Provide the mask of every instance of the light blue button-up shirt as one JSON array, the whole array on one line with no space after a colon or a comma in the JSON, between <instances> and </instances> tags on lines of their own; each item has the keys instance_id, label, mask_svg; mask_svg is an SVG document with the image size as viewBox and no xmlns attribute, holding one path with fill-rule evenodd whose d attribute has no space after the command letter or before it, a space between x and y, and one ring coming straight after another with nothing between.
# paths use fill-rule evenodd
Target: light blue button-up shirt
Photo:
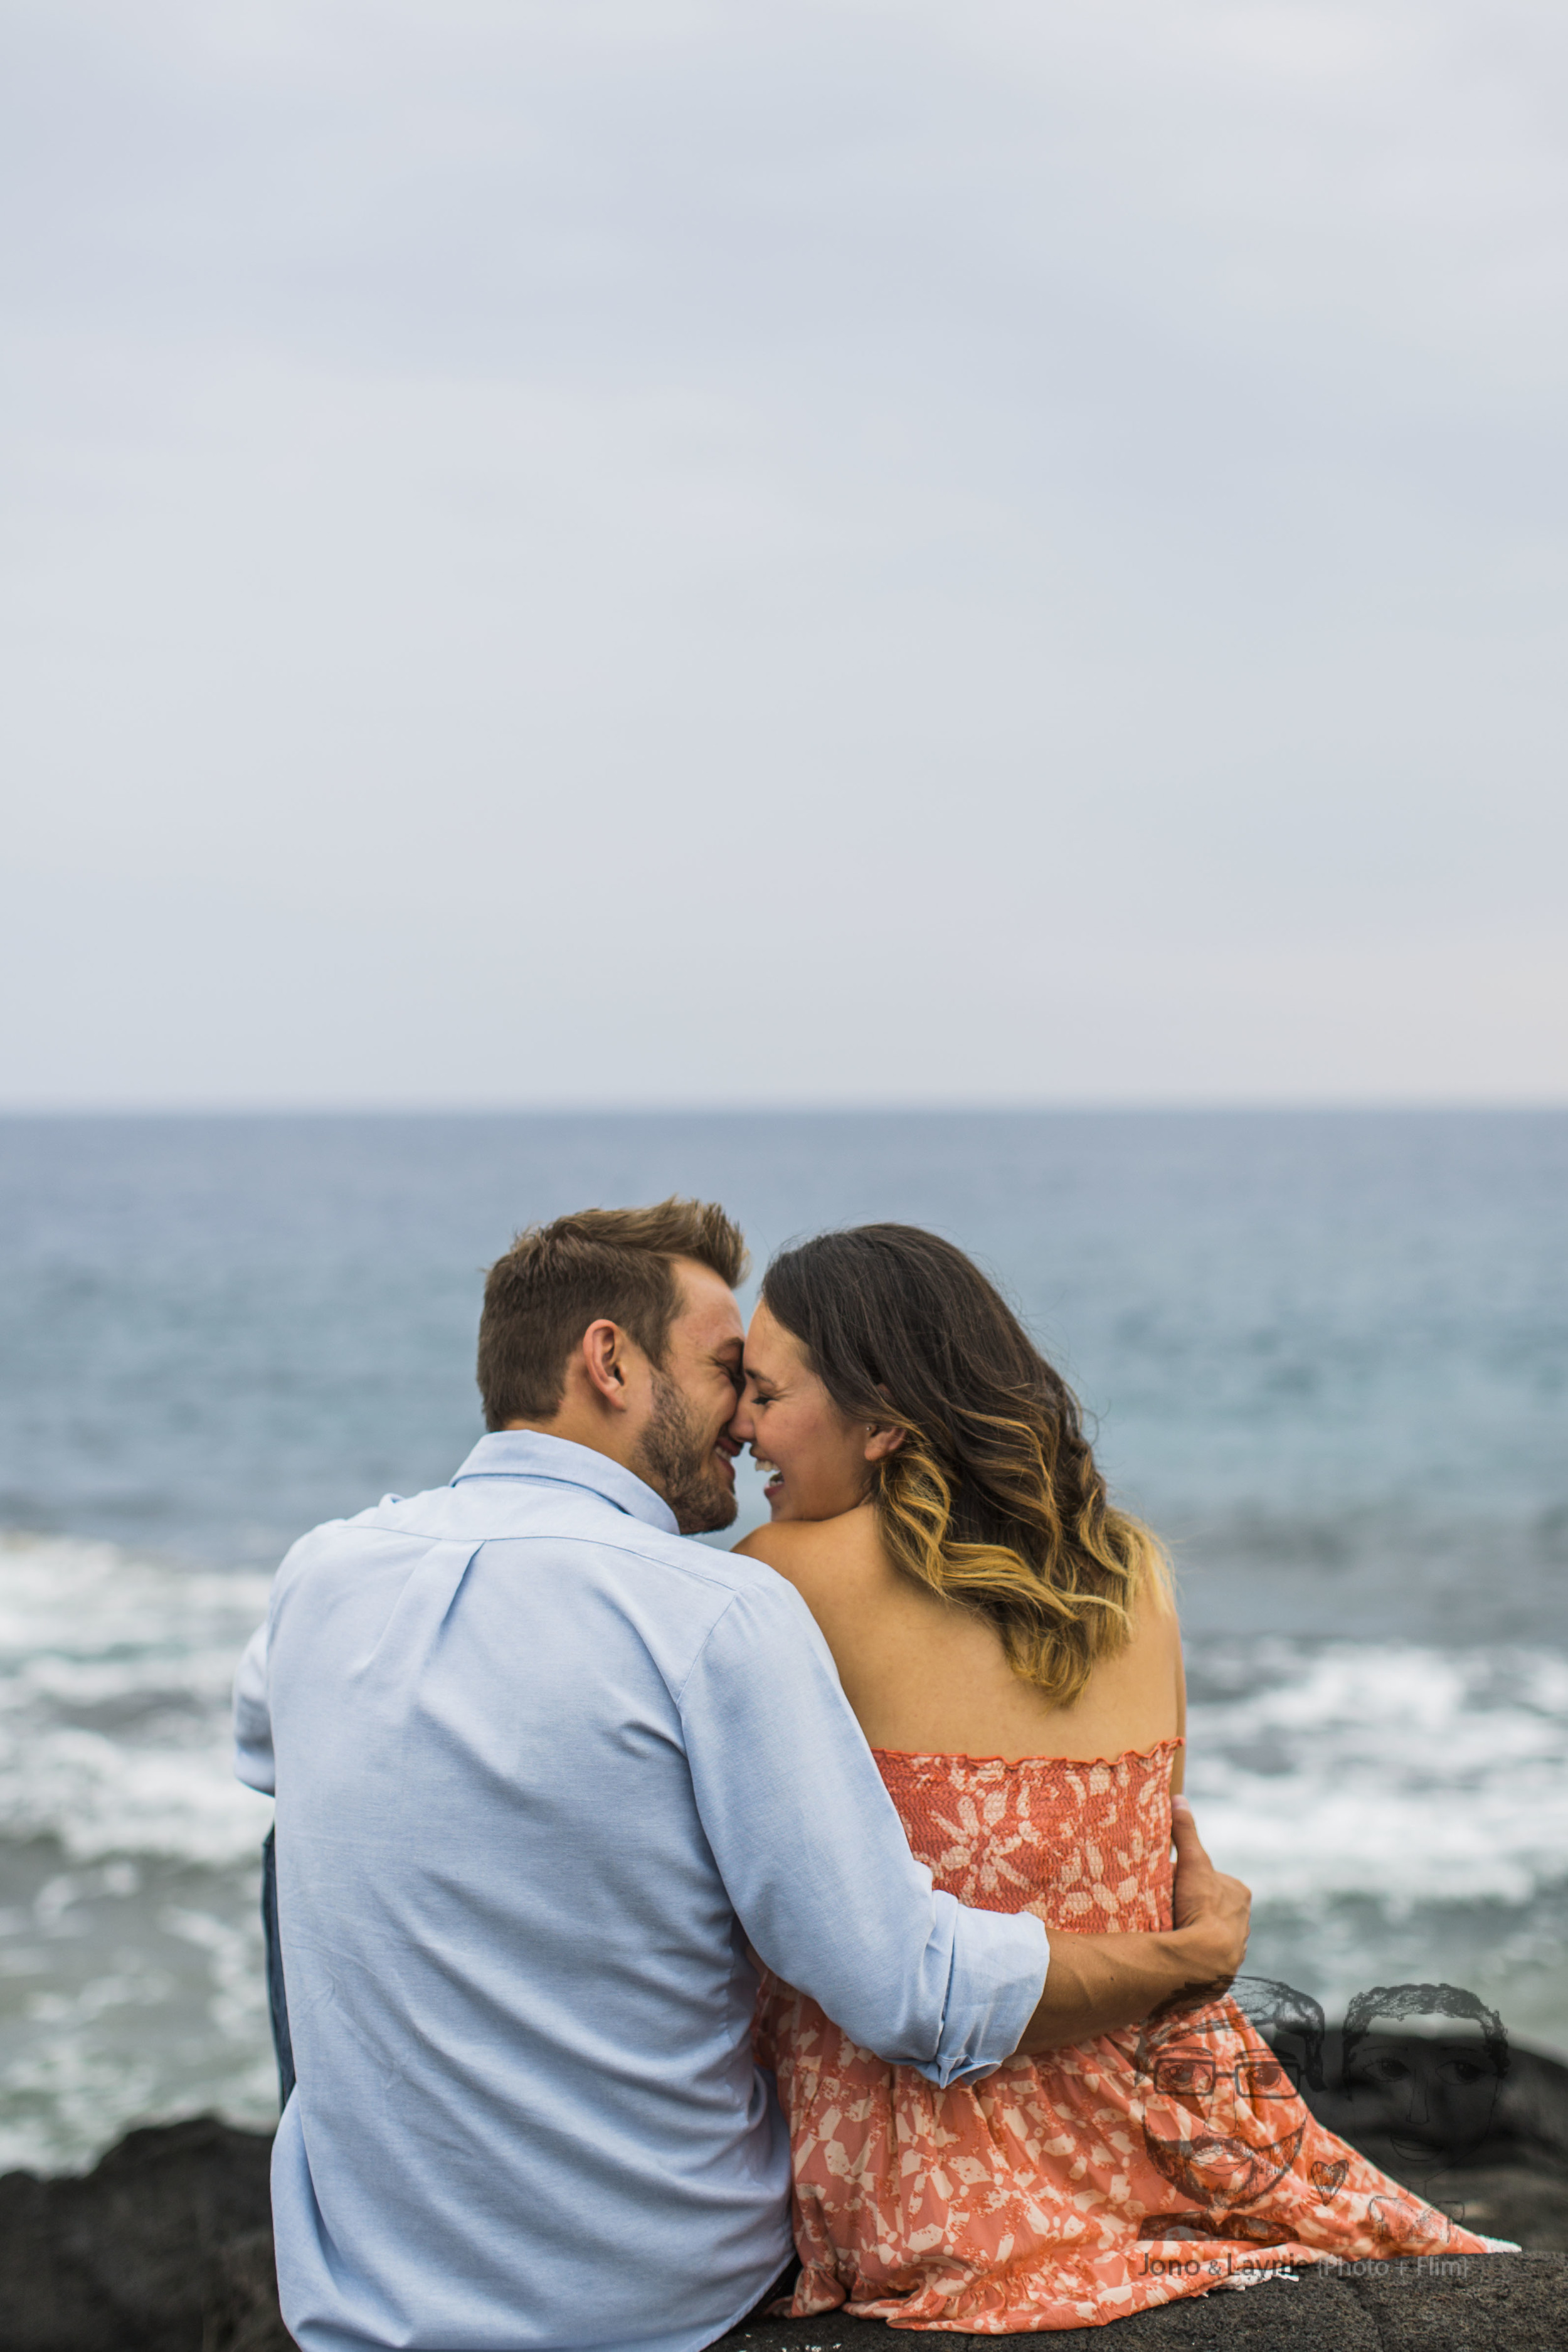
<instances>
[{"instance_id":1,"label":"light blue button-up shirt","mask_svg":"<svg viewBox=\"0 0 1568 2352\"><path fill-rule=\"evenodd\" d=\"M915 1861L813 1620L792 1587L763 1565L681 1538L663 1499L607 1456L532 1433L484 1437L449 1486L317 1528L289 1553L236 1690L238 1776L276 1793L280 1928L298 2086L281 2118L272 2165L282 2314L305 2352L407 2347L432 2352L698 2352L749 2309L788 2258L788 2144L771 2084L752 2061L752 1948L784 1979L810 1991L857 2042L942 2084L984 2075L1013 2051L1044 1986L1047 1945L1038 1920L961 1907Z\"/></svg>"}]
</instances>

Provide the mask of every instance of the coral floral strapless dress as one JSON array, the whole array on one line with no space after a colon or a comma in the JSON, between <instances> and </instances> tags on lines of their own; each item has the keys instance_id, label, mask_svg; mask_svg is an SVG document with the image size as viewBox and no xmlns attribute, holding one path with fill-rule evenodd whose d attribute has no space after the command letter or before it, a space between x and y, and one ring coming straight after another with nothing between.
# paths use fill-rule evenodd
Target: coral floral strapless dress
<instances>
[{"instance_id":1,"label":"coral floral strapless dress","mask_svg":"<svg viewBox=\"0 0 1568 2352\"><path fill-rule=\"evenodd\" d=\"M764 1974L754 2028L758 2061L774 2071L792 2140L795 2238L803 2266L791 2309L799 2317L839 2307L909 2327L998 2334L1090 2326L1294 2263L1487 2251L1487 2244L1395 2183L1314 2122L1269 2046L1228 1998L1040 2057L1013 2058L983 2082L943 2089L853 2044L810 1999ZM1170 1776L1176 1741L1109 1761L876 1753L916 1857L963 1903L1001 1912L1036 1906L1048 1927L1100 1934L1171 1927Z\"/></svg>"}]
</instances>

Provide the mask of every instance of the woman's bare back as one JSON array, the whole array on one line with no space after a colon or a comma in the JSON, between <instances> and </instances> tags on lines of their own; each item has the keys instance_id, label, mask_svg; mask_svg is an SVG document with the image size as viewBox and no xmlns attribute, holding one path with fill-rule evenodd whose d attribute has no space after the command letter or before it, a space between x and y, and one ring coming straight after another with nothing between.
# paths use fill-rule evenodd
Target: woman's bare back
<instances>
[{"instance_id":1,"label":"woman's bare back","mask_svg":"<svg viewBox=\"0 0 1568 2352\"><path fill-rule=\"evenodd\" d=\"M1095 1669L1086 1689L1069 1708L1054 1705L1011 1669L995 1629L978 1611L930 1591L887 1559L869 1504L831 1520L776 1522L747 1536L735 1549L766 1562L795 1585L817 1622L836 1661L845 1693L872 1748L919 1754L958 1754L1015 1760L1028 1756L1091 1759L1141 1750L1184 1735L1184 1693L1178 1622L1163 1591L1146 1591L1128 1647ZM1172 1787L1181 1787L1179 1751Z\"/></svg>"}]
</instances>

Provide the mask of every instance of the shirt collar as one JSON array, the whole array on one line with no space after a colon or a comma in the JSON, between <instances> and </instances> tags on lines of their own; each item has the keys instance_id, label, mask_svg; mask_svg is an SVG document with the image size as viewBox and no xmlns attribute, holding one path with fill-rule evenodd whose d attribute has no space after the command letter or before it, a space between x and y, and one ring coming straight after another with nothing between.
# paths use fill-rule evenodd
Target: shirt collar
<instances>
[{"instance_id":1,"label":"shirt collar","mask_svg":"<svg viewBox=\"0 0 1568 2352\"><path fill-rule=\"evenodd\" d=\"M623 1512L671 1534L679 1533L677 1519L666 1501L641 1479L609 1456L580 1444L535 1431L508 1430L484 1435L454 1475L452 1485L472 1477L513 1477L574 1486L598 1494Z\"/></svg>"}]
</instances>

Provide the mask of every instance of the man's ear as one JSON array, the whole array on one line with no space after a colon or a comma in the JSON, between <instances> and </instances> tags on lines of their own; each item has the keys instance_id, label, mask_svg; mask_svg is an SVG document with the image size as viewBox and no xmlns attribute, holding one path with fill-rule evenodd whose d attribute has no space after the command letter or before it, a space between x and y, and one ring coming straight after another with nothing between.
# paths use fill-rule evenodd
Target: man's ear
<instances>
[{"instance_id":1,"label":"man's ear","mask_svg":"<svg viewBox=\"0 0 1568 2352\"><path fill-rule=\"evenodd\" d=\"M613 1411L624 1411L631 1401L626 1375L627 1346L626 1335L609 1318L602 1318L588 1326L580 1346L581 1361L595 1395Z\"/></svg>"}]
</instances>

